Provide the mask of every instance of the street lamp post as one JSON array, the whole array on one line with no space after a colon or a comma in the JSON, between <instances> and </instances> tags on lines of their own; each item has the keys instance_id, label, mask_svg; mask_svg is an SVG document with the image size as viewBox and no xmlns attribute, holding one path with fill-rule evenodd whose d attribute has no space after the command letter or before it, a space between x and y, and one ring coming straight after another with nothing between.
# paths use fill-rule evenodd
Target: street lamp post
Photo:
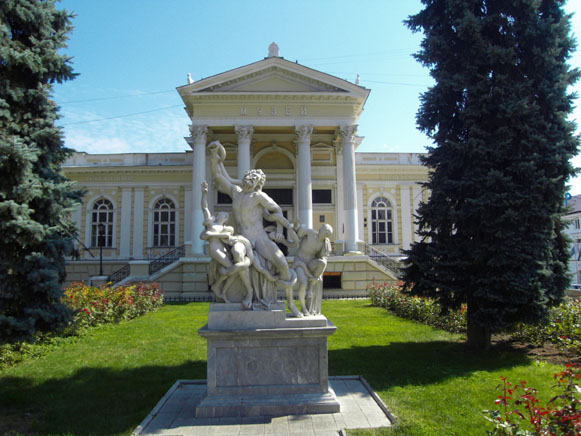
<instances>
[{"instance_id":1,"label":"street lamp post","mask_svg":"<svg viewBox=\"0 0 581 436\"><path fill-rule=\"evenodd\" d=\"M99 223L98 226L98 243L100 250L100 263L99 276L103 276L103 239L105 229L105 225L103 223Z\"/></svg>"}]
</instances>

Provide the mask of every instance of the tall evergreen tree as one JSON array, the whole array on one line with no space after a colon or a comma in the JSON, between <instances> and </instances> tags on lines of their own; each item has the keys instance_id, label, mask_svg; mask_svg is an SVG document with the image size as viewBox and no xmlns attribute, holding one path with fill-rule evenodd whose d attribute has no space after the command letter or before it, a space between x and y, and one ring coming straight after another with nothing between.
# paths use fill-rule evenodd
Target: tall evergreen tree
<instances>
[{"instance_id":1,"label":"tall evergreen tree","mask_svg":"<svg viewBox=\"0 0 581 436\"><path fill-rule=\"evenodd\" d=\"M61 301L62 292L60 284L65 278L64 257L72 247L69 235L74 234L74 228L68 217L80 195L62 175L60 165L70 151L64 147L61 131L55 124L58 109L50 98L52 83L65 81L74 77L68 58L57 51L66 46L66 34L71 30L70 15L65 11L56 9L53 0L1 0L0 5L0 336L0 341L32 337L35 331L49 330L65 323L71 315Z\"/></svg>"},{"instance_id":2,"label":"tall evergreen tree","mask_svg":"<svg viewBox=\"0 0 581 436\"><path fill-rule=\"evenodd\" d=\"M477 348L489 348L491 331L505 328L518 321L537 322L545 318L548 308L560 301L568 284L567 268L568 250L561 220L566 183L574 171L569 159L577 153L579 138L574 135L575 124L567 119L572 110L573 97L567 88L579 78L579 72L566 64L575 45L570 33L570 17L563 12L564 0L421 0L425 8L405 22L412 31L423 31L424 37L416 59L429 69L436 84L422 95L416 124L435 142L424 161L431 171L426 187L430 192L430 199L419 207L418 218L421 241L413 244L408 254L405 282L413 293L437 297L446 309L456 307L465 302L468 306L468 343Z\"/></svg>"}]
</instances>

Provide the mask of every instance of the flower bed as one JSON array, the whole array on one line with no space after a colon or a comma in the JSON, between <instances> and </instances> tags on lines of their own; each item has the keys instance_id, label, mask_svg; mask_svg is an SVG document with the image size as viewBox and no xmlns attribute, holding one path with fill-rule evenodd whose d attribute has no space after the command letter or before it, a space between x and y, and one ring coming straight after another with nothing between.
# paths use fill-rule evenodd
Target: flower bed
<instances>
[{"instance_id":1,"label":"flower bed","mask_svg":"<svg viewBox=\"0 0 581 436\"><path fill-rule=\"evenodd\" d=\"M89 286L83 283L75 283L65 290L63 300L74 312L73 320L62 332L54 333L38 333L35 337L33 343L23 342L0 344L0 369L13 365L25 359L42 356L57 344L73 340L89 328L94 326L128 320L157 309L163 305L163 295L159 286L155 283L149 284L140 283L133 285L114 288L106 286L99 287Z\"/></svg>"},{"instance_id":2,"label":"flower bed","mask_svg":"<svg viewBox=\"0 0 581 436\"><path fill-rule=\"evenodd\" d=\"M540 436L546 435L559 436L573 436L581 434L581 411L579 407L581 403L581 388L579 384L581 379L581 366L576 364L567 364L564 370L554 375L556 394L545 405L541 405L536 388L528 387L526 382L512 383L505 378L501 376L502 384L496 387L503 391L494 402L501 410L484 410L485 418L494 425L494 431L486 431L489 436L517 436L521 435Z\"/></svg>"},{"instance_id":3,"label":"flower bed","mask_svg":"<svg viewBox=\"0 0 581 436\"><path fill-rule=\"evenodd\" d=\"M89 286L83 283L75 283L65 290L64 300L75 312L73 324L77 327L85 327L131 319L163 306L163 296L158 284L148 284L141 283L114 288L105 286L99 287Z\"/></svg>"}]
</instances>

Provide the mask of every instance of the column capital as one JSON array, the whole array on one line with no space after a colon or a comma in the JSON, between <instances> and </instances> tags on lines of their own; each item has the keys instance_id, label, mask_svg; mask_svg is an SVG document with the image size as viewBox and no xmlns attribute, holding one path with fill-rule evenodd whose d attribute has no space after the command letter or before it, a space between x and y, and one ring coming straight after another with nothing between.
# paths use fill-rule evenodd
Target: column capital
<instances>
[{"instance_id":1,"label":"column capital","mask_svg":"<svg viewBox=\"0 0 581 436\"><path fill-rule=\"evenodd\" d=\"M306 125L299 125L295 126L295 133L299 142L308 141L309 141L313 131L313 127L314 126L305 124Z\"/></svg>"},{"instance_id":2,"label":"column capital","mask_svg":"<svg viewBox=\"0 0 581 436\"><path fill-rule=\"evenodd\" d=\"M337 132L338 136L341 138L341 142L344 143L349 142L353 142L355 139L355 137L357 130L358 125L354 124L352 125L348 125L340 126Z\"/></svg>"},{"instance_id":3,"label":"column capital","mask_svg":"<svg viewBox=\"0 0 581 436\"><path fill-rule=\"evenodd\" d=\"M209 130L207 125L190 125L189 127L191 135L192 138L194 143L201 142L206 143L207 137Z\"/></svg>"},{"instance_id":4,"label":"column capital","mask_svg":"<svg viewBox=\"0 0 581 436\"><path fill-rule=\"evenodd\" d=\"M245 141L250 141L252 137L253 131L253 126L249 125L236 125L235 128L235 133L236 133L238 137L238 141L247 140Z\"/></svg>"}]
</instances>

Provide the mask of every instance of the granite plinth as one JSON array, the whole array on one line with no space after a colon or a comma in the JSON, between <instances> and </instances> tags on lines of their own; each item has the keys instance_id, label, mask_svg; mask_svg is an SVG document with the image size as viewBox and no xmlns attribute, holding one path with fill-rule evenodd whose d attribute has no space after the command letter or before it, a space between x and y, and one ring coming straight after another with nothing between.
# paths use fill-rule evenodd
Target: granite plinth
<instances>
[{"instance_id":1,"label":"granite plinth","mask_svg":"<svg viewBox=\"0 0 581 436\"><path fill-rule=\"evenodd\" d=\"M216 330L246 330L265 329L288 328L321 327L326 327L328 320L322 315L312 316L300 318L287 317L285 311L285 302L278 302L273 304L269 310L248 310L242 309L240 303L211 303L208 315L208 320L207 329L211 331Z\"/></svg>"},{"instance_id":2,"label":"granite plinth","mask_svg":"<svg viewBox=\"0 0 581 436\"><path fill-rule=\"evenodd\" d=\"M210 396L206 396L196 408L195 418L214 418L260 416L278 416L335 413L340 412L340 406L334 391L330 390L324 394L307 394L267 395Z\"/></svg>"},{"instance_id":3,"label":"granite plinth","mask_svg":"<svg viewBox=\"0 0 581 436\"><path fill-rule=\"evenodd\" d=\"M337 330L323 315L301 318L290 318L285 315L284 306L267 311L244 310L235 304L210 304L208 324L197 332L207 340L207 395L196 408L196 417L212 418L246 416L283 416L297 414L335 413L339 411L339 403L328 382L328 364L327 337Z\"/></svg>"}]
</instances>

